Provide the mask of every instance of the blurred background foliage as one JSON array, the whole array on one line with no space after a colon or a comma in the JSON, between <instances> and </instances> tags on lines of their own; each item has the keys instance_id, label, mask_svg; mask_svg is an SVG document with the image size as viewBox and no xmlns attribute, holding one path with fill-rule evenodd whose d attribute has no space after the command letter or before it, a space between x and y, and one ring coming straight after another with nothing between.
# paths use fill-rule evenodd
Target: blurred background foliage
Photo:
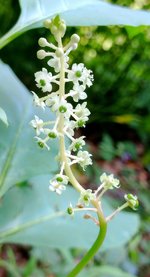
<instances>
[{"instance_id":1,"label":"blurred background foliage","mask_svg":"<svg viewBox=\"0 0 150 277\"><path fill-rule=\"evenodd\" d=\"M90 150L93 154L94 160L94 167L88 170L87 174L88 179L82 180L85 185L90 181L92 186L96 186L101 169L111 172L120 177L123 185L121 195L125 190L130 190L138 194L140 201L139 213L141 218L141 229L135 238L123 249L115 249L102 256L98 254L95 259L94 265L114 265L125 270L130 273L140 277L150 277L150 266L149 262L150 252L150 208L149 203L150 197L149 186L150 172L150 60L150 27L111 26L107 27L93 27L67 28L66 43L72 32L77 32L81 37L80 45L78 49L71 54L71 62L79 63L84 62L87 68L93 69L94 75L94 85L88 90L88 105L92 115L86 129L83 131L87 136ZM45 62L38 61L36 57L36 52L38 48L37 40L42 36L52 39L50 34L42 28L27 32L16 39L4 48L1 52L1 57L4 62L9 64L14 71L24 84L31 90L35 90L34 73L40 69L42 65L45 66ZM18 1L14 0L0 0L0 37L4 34L13 26L17 19L20 11ZM109 2L125 6L133 7L139 9L150 9L150 4L148 0L113 0ZM31 257L26 265L26 272L37 271L36 255ZM52 259L64 263L64 257L69 260L71 259L68 253L51 253ZM120 195L112 194L107 196L114 206L119 203ZM13 254L9 251L9 260L11 264ZM74 252L74 257L78 257L80 253ZM39 276L48 276L41 272ZM35 276L31 274L22 276ZM38 260L42 259L43 255L40 256ZM14 92L10 88L10 93Z\"/></svg>"}]
</instances>

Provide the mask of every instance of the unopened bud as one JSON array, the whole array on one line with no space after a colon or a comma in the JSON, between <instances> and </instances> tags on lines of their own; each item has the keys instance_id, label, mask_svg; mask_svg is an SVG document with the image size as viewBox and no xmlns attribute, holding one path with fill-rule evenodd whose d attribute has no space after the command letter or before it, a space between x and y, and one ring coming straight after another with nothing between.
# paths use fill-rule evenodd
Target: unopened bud
<instances>
[{"instance_id":1,"label":"unopened bud","mask_svg":"<svg viewBox=\"0 0 150 277\"><path fill-rule=\"evenodd\" d=\"M71 37L71 43L73 43L74 44L75 42L77 45L80 40L80 38L77 34L73 34Z\"/></svg>"},{"instance_id":2,"label":"unopened bud","mask_svg":"<svg viewBox=\"0 0 150 277\"><path fill-rule=\"evenodd\" d=\"M45 38L40 38L38 41L38 43L40 47L44 47L49 46L49 44Z\"/></svg>"},{"instance_id":3,"label":"unopened bud","mask_svg":"<svg viewBox=\"0 0 150 277\"><path fill-rule=\"evenodd\" d=\"M41 50L37 51L37 58L40 59L44 59L47 55L47 54L44 50Z\"/></svg>"},{"instance_id":4,"label":"unopened bud","mask_svg":"<svg viewBox=\"0 0 150 277\"><path fill-rule=\"evenodd\" d=\"M59 31L61 35L62 38L64 36L66 31L66 27L65 23L61 22L63 23L60 24Z\"/></svg>"},{"instance_id":5,"label":"unopened bud","mask_svg":"<svg viewBox=\"0 0 150 277\"><path fill-rule=\"evenodd\" d=\"M48 29L50 29L51 20L49 19L48 19L44 21L44 27Z\"/></svg>"}]
</instances>

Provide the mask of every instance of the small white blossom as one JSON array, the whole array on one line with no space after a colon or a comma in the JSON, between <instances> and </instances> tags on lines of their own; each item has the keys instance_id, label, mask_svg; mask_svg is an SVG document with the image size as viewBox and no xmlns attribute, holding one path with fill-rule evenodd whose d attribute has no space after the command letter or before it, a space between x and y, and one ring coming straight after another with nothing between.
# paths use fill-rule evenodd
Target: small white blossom
<instances>
[{"instance_id":1,"label":"small white blossom","mask_svg":"<svg viewBox=\"0 0 150 277\"><path fill-rule=\"evenodd\" d=\"M95 197L95 195L93 194L91 189L88 189L86 190L82 192L81 192L79 200L79 204L85 204L83 205L89 206L89 205L92 199L93 200Z\"/></svg>"},{"instance_id":2,"label":"small white blossom","mask_svg":"<svg viewBox=\"0 0 150 277\"><path fill-rule=\"evenodd\" d=\"M30 124L36 131L37 136L41 135L40 134L40 133L44 133L43 123L43 119L42 121L38 116L35 115L35 119L31 120Z\"/></svg>"},{"instance_id":3,"label":"small white blossom","mask_svg":"<svg viewBox=\"0 0 150 277\"><path fill-rule=\"evenodd\" d=\"M61 68L60 57L57 57L55 54L54 57L50 59L47 63L50 67L54 68L54 69L56 73L60 72ZM68 56L64 56L64 67L67 69L69 67L68 63L67 63L69 59Z\"/></svg>"},{"instance_id":4,"label":"small white blossom","mask_svg":"<svg viewBox=\"0 0 150 277\"><path fill-rule=\"evenodd\" d=\"M36 84L38 88L41 88L43 92L51 92L52 90L52 83L51 85L52 79L52 74L50 73L48 73L47 69L43 68L42 67L42 71L36 72L35 75L35 80L37 84Z\"/></svg>"},{"instance_id":5,"label":"small white blossom","mask_svg":"<svg viewBox=\"0 0 150 277\"><path fill-rule=\"evenodd\" d=\"M85 137L86 136L82 136L76 139L74 139L74 140L69 147L70 150L75 152L76 151L77 151L81 150L84 145L85 145L85 141L83 140Z\"/></svg>"},{"instance_id":6,"label":"small white blossom","mask_svg":"<svg viewBox=\"0 0 150 277\"><path fill-rule=\"evenodd\" d=\"M85 102L81 104L78 104L74 110L75 115L79 118L77 119L80 120L84 121L84 122L88 120L88 116L90 115L90 112L88 108L86 108L87 102Z\"/></svg>"},{"instance_id":7,"label":"small white blossom","mask_svg":"<svg viewBox=\"0 0 150 277\"><path fill-rule=\"evenodd\" d=\"M92 71L87 69L84 67L82 75L82 81L84 86L91 87L92 85L93 80L94 80L93 76Z\"/></svg>"},{"instance_id":8,"label":"small white blossom","mask_svg":"<svg viewBox=\"0 0 150 277\"><path fill-rule=\"evenodd\" d=\"M92 161L90 157L93 156L87 151L81 151L81 149L77 154L78 159L79 157L79 162L80 166L84 169L82 170L85 170L86 166L91 165L92 165Z\"/></svg>"},{"instance_id":9,"label":"small white blossom","mask_svg":"<svg viewBox=\"0 0 150 277\"><path fill-rule=\"evenodd\" d=\"M139 204L139 203L138 199L136 195L135 196L132 194L125 194L125 196L124 197L127 202L129 206L130 207L134 210L136 210L138 208Z\"/></svg>"},{"instance_id":10,"label":"small white blossom","mask_svg":"<svg viewBox=\"0 0 150 277\"><path fill-rule=\"evenodd\" d=\"M56 191L57 194L61 194L63 190L67 189L66 188L67 183L68 185L69 178L67 176L60 173L61 174L57 174L51 181L50 179L50 184L49 189L52 191Z\"/></svg>"},{"instance_id":11,"label":"small white blossom","mask_svg":"<svg viewBox=\"0 0 150 277\"><path fill-rule=\"evenodd\" d=\"M75 121L66 119L65 122L64 126L65 125L64 131L70 135L72 138L74 135L74 130L76 126L76 122Z\"/></svg>"},{"instance_id":12,"label":"small white blossom","mask_svg":"<svg viewBox=\"0 0 150 277\"><path fill-rule=\"evenodd\" d=\"M59 102L58 110L61 114L62 112L66 118L69 118L73 111L73 106L64 99L62 98Z\"/></svg>"},{"instance_id":13,"label":"small white blossom","mask_svg":"<svg viewBox=\"0 0 150 277\"><path fill-rule=\"evenodd\" d=\"M50 148L47 144L45 139L41 139L40 137L35 136L35 140L36 139L38 144L40 148L44 148L45 146L49 151L50 149Z\"/></svg>"},{"instance_id":14,"label":"small white blossom","mask_svg":"<svg viewBox=\"0 0 150 277\"><path fill-rule=\"evenodd\" d=\"M85 68L83 63L79 63L81 64L73 64L72 68L68 73L68 80L73 82L75 84L79 84L77 83L82 82L83 85L86 86L90 87L92 85L93 77L92 71Z\"/></svg>"},{"instance_id":15,"label":"small white blossom","mask_svg":"<svg viewBox=\"0 0 150 277\"><path fill-rule=\"evenodd\" d=\"M100 176L100 180L103 184L103 187L106 189L113 189L115 186L115 188L119 188L120 187L119 180L115 178L114 178L113 174L108 175L105 173L104 173Z\"/></svg>"},{"instance_id":16,"label":"small white blossom","mask_svg":"<svg viewBox=\"0 0 150 277\"><path fill-rule=\"evenodd\" d=\"M39 106L40 107L44 110L46 105L44 102L44 101L41 100L37 95L38 94L35 94L32 90L33 98L33 102L35 106Z\"/></svg>"},{"instance_id":17,"label":"small white blossom","mask_svg":"<svg viewBox=\"0 0 150 277\"><path fill-rule=\"evenodd\" d=\"M45 102L46 106L51 107L53 107L56 103L56 107L59 101L59 95L58 97L57 93L54 92L52 93L48 96L48 98ZM56 110L57 110L57 108L55 109L55 108L54 106L54 110Z\"/></svg>"},{"instance_id":18,"label":"small white blossom","mask_svg":"<svg viewBox=\"0 0 150 277\"><path fill-rule=\"evenodd\" d=\"M56 181L52 181L54 182L51 182L49 186L49 190L53 191L54 193L54 190L57 194L61 195L63 190L66 190L66 186L63 185Z\"/></svg>"},{"instance_id":19,"label":"small white blossom","mask_svg":"<svg viewBox=\"0 0 150 277\"><path fill-rule=\"evenodd\" d=\"M77 102L80 100L83 100L87 98L87 95L84 90L85 90L85 87L82 85L76 84L73 88L73 90L70 90L70 94L73 98L74 101Z\"/></svg>"}]
</instances>

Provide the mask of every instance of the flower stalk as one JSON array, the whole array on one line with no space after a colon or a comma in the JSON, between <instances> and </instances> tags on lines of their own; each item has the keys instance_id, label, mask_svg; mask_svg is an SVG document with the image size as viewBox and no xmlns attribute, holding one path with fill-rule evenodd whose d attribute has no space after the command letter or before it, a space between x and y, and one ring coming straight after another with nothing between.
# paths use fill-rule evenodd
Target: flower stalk
<instances>
[{"instance_id":1,"label":"flower stalk","mask_svg":"<svg viewBox=\"0 0 150 277\"><path fill-rule=\"evenodd\" d=\"M49 121L45 122L37 116L29 123L35 130L36 134L35 138L39 146L40 147L50 149L49 144L51 140L58 138L59 142L59 152L58 159L60 166L60 170L50 181L49 190L60 195L66 190L68 182L79 192L80 196L77 204L75 208L73 208L71 203L67 210L67 213L72 216L76 212L80 211L85 212L93 212L97 214L97 219L90 215L85 214L84 218L93 220L99 228L98 235L95 241L90 249L75 268L69 273L68 277L73 277L77 275L94 256L101 246L105 238L107 230L107 222L111 220L117 213L128 206L134 209L138 206L138 201L136 197L130 194L125 195L126 203L115 211L113 214L105 218L101 204L101 197L110 189L118 188L120 187L118 179L114 178L113 174L108 175L104 172L100 177L100 181L101 183L98 189L94 192L90 189L84 189L80 184L74 175L72 169L72 164L78 164L85 170L87 166L92 164L91 154L87 151L83 150L85 144L84 137L74 138L75 130L81 127L84 127L89 118L90 112L87 106L87 102L79 103L78 102L87 98L86 88L91 86L93 81L93 76L92 71L87 69L82 63L72 65L71 69L69 69L69 54L77 48L80 37L76 34L72 35L68 44L64 47L62 40L66 30L66 25L57 15L54 19L45 21L45 25L51 32L53 34L56 41L56 45L50 43L44 38L39 38L39 45L42 47L46 47L52 49L49 51L39 50L36 56L40 59L49 58L47 64L52 67L55 73L54 76L44 68L35 74L36 86L41 89L43 93L47 93L47 95L40 98L33 92L33 99L34 105L41 107L44 111L47 106L50 110L56 114L56 121ZM65 144L66 137L70 139L70 144L67 149ZM72 83L72 87L68 93L67 89L67 84ZM77 105L74 107L69 101L70 97ZM53 84L59 87L53 92Z\"/></svg>"}]
</instances>

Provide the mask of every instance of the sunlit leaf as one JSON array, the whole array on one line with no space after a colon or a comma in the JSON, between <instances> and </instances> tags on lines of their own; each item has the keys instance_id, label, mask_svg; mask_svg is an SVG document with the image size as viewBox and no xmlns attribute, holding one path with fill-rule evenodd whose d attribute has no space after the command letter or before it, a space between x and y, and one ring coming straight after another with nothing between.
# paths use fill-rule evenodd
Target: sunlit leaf
<instances>
[{"instance_id":1,"label":"sunlit leaf","mask_svg":"<svg viewBox=\"0 0 150 277\"><path fill-rule=\"evenodd\" d=\"M13 28L5 35L1 38L0 43L0 48L4 47L8 43L21 34L26 31L33 28L42 26L43 20L50 18L59 13L66 21L67 25L74 26L80 26L103 25L129 25L133 26L144 25L150 25L150 13L146 11L133 10L128 8L122 7L98 0L78 0L74 1L70 0L59 0L55 1L51 0L20 0L21 13L19 19Z\"/></svg>"},{"instance_id":2,"label":"sunlit leaf","mask_svg":"<svg viewBox=\"0 0 150 277\"><path fill-rule=\"evenodd\" d=\"M1 61L0 66L0 81L1 85L0 94L0 102L2 106L6 112L9 119L9 129L0 121L0 196L2 196L11 186L28 179L28 178L42 174L45 174L54 170L56 170L56 163L53 162L54 156L57 152L56 145L54 142L51 151L44 150L39 148L35 142L34 138L35 132L31 128L29 124L30 120L32 119L34 114L40 115L40 110L33 108L32 100L32 96L7 65L4 65ZM52 118L52 114L49 112L43 112L41 117L46 118Z\"/></svg>"},{"instance_id":3,"label":"sunlit leaf","mask_svg":"<svg viewBox=\"0 0 150 277\"><path fill-rule=\"evenodd\" d=\"M0 231L0 243L9 242L32 245L35 246L46 246L54 248L64 248L77 247L87 249L91 246L98 233L98 227L89 220L83 219L83 213L77 214L77 212L73 218L66 214L66 210L70 203L71 202L74 206L78 200L78 194L75 190L68 187L66 191L61 196L48 191L48 183L49 177L44 176L33 179L30 186L25 186L21 188L14 188L9 191L1 202L0 213L0 220L1 224ZM109 223L108 231L105 243L104 244L103 249L118 247L128 242L137 231L139 226L139 221L136 213L131 213L123 212ZM109 214L113 211L107 203L103 203L105 214Z\"/></svg>"}]
</instances>

